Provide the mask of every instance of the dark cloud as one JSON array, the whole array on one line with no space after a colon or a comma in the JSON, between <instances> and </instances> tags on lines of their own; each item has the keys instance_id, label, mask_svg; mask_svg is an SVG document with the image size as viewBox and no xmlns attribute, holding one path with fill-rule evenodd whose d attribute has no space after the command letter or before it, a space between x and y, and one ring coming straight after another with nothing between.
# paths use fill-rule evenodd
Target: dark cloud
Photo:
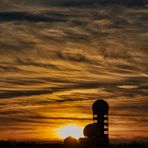
<instances>
[{"instance_id":1,"label":"dark cloud","mask_svg":"<svg viewBox=\"0 0 148 148\"><path fill-rule=\"evenodd\" d=\"M6 0L1 0L0 3L0 11L13 11L18 10L22 11L23 10L27 10L39 8L48 9L52 7L56 7L73 8L79 8L77 7L84 8L96 8L97 5L105 7L112 6L112 7L119 6L137 7L146 6L148 3L148 1L146 0L70 0L72 1L66 0L10 0L4 1ZM44 17L31 16L19 14L15 14L15 16L11 16L11 18L9 14L9 18L6 19L9 20L10 20L10 18L16 19L20 18L22 21L22 16L26 19L30 21L31 18L34 22L46 21L48 20L49 22L49 17L48 19ZM51 21L57 21L56 19L52 18L51 17Z\"/></svg>"},{"instance_id":2,"label":"dark cloud","mask_svg":"<svg viewBox=\"0 0 148 148\"><path fill-rule=\"evenodd\" d=\"M26 12L0 12L0 20L1 22L8 21L23 21L38 22L58 22L65 21L64 19L60 18L47 16L46 14L42 15L42 16L38 14L33 14Z\"/></svg>"},{"instance_id":3,"label":"dark cloud","mask_svg":"<svg viewBox=\"0 0 148 148\"><path fill-rule=\"evenodd\" d=\"M110 0L112 1L107 1L112 4L117 4L131 6L140 6L145 5L148 1L146 0Z\"/></svg>"}]
</instances>

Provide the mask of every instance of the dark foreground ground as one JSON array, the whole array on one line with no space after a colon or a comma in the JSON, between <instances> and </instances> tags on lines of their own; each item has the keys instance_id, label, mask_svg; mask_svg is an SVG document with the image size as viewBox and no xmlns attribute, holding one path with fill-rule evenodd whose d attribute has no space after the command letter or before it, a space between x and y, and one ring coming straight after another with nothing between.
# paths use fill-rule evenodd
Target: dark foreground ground
<instances>
[{"instance_id":1,"label":"dark foreground ground","mask_svg":"<svg viewBox=\"0 0 148 148\"><path fill-rule=\"evenodd\" d=\"M71 144L67 145L56 143L45 143L29 142L23 142L7 141L0 141L0 148L148 148L148 143L137 143L137 142L126 144L127 143L117 144L111 144L107 146L93 145L87 145Z\"/></svg>"}]
</instances>

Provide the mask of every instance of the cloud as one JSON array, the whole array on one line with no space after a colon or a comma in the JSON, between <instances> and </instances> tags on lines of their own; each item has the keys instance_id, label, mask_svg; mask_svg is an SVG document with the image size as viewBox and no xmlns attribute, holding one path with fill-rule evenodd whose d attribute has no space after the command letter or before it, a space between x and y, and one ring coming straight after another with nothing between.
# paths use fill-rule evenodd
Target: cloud
<instances>
[{"instance_id":1,"label":"cloud","mask_svg":"<svg viewBox=\"0 0 148 148\"><path fill-rule=\"evenodd\" d=\"M84 126L91 121L91 105L93 101L99 98L104 98L109 102L110 106L111 137L117 137L129 133L129 138L133 136L131 133L136 130L135 135L146 137L142 132L145 127L147 120L147 100L147 53L147 7L143 6L129 7L128 1L114 2L117 4L95 5L87 5L91 3L96 4L98 1L74 1L71 3L68 1L22 1L0 1L3 6L0 13L0 75L1 73L0 82L0 117L1 129L6 129L13 124L13 129L9 129L8 133L14 131L16 127L18 132L23 132L22 124L24 127L24 131L28 129L28 133L37 133L41 136L44 132L38 127L45 127L46 131L49 126L49 131L56 128L62 124L74 122ZM132 123L137 125L129 131L129 127ZM30 124L35 126L31 129ZM140 124L138 132L136 129ZM6 131L1 130L3 134ZM83 123L79 120L82 119ZM121 131L118 133L115 131Z\"/></svg>"},{"instance_id":2,"label":"cloud","mask_svg":"<svg viewBox=\"0 0 148 148\"><path fill-rule=\"evenodd\" d=\"M59 18L59 19L57 18L46 16L46 14L42 16L41 16L38 14L30 14L26 12L16 12L12 11L14 12L0 12L0 21L23 21L38 22L57 22L64 21L63 19Z\"/></svg>"},{"instance_id":3,"label":"cloud","mask_svg":"<svg viewBox=\"0 0 148 148\"><path fill-rule=\"evenodd\" d=\"M103 6L113 6L111 7L117 6L136 7L146 6L148 2L147 0L112 0L70 0L72 1L66 0L20 0L1 0L0 3L0 9L1 11L5 11L26 10L35 10L35 11L40 8L41 9L50 9L54 7L59 7L72 8L76 7L85 8L95 7L94 8L98 5ZM37 18L33 18L36 20L37 20Z\"/></svg>"}]
</instances>

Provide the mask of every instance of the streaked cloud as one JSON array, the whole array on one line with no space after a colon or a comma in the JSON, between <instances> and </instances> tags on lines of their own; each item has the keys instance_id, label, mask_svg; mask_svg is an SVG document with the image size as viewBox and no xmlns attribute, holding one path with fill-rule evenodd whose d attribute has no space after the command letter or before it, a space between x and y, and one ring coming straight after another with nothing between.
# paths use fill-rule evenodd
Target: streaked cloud
<instances>
[{"instance_id":1,"label":"streaked cloud","mask_svg":"<svg viewBox=\"0 0 148 148\"><path fill-rule=\"evenodd\" d=\"M43 1L39 0L34 1L32 0L19 1L1 0L0 5L0 76L0 129L1 131L0 138L4 138L13 139L8 133L14 133L16 140L21 132L21 138L38 139L51 139L57 138L53 130L62 124L69 123L76 123L83 126L91 121L91 105L93 101L99 98L105 98L110 104L110 135L112 139L124 138L128 133L130 139L145 139L147 136L146 130L147 122L147 88L148 81L147 77L148 73L147 64L147 39L148 35L147 10L147 5L146 1L113 1L106 4L100 4L95 0L91 1L77 0L70 2L66 0ZM128 129L134 124L133 128ZM48 130L50 134L46 134Z\"/></svg>"}]
</instances>

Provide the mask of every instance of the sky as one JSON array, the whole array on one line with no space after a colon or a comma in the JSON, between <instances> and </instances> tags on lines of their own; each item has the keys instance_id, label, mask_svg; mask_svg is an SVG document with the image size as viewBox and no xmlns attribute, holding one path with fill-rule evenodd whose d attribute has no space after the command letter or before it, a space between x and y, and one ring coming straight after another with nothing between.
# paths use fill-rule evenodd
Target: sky
<instances>
[{"instance_id":1,"label":"sky","mask_svg":"<svg viewBox=\"0 0 148 148\"><path fill-rule=\"evenodd\" d=\"M148 69L147 65L148 61L148 5L147 0L87 0L0 0L0 139L31 140L54 140L60 138L57 133L59 128L71 124L79 125L83 127L92 121L92 114L91 105L97 99L102 98L108 102L110 107L109 114L109 132L111 140L148 140Z\"/></svg>"}]
</instances>

